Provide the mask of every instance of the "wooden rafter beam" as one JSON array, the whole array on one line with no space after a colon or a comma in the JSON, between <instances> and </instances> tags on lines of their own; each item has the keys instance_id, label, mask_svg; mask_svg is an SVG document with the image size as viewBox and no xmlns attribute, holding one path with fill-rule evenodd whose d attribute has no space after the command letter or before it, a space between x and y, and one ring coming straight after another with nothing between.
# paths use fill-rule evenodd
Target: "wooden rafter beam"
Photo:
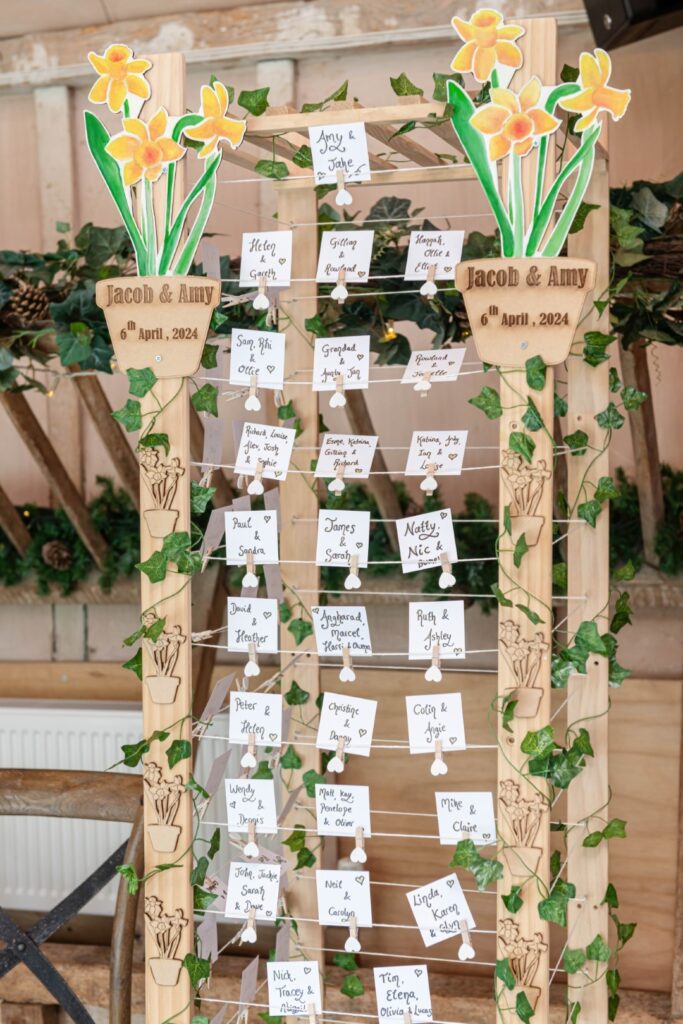
<instances>
[{"instance_id":1,"label":"wooden rafter beam","mask_svg":"<svg viewBox=\"0 0 683 1024\"><path fill-rule=\"evenodd\" d=\"M81 397L92 420L93 424L111 459L123 488L131 499L136 509L139 509L139 469L137 460L121 428L113 418L111 406L98 378L94 376L74 376L72 379Z\"/></svg>"},{"instance_id":2,"label":"wooden rafter beam","mask_svg":"<svg viewBox=\"0 0 683 1024\"><path fill-rule=\"evenodd\" d=\"M275 132L296 131L304 131L311 127L348 123L385 124L403 123L410 120L425 121L431 113L442 118L446 104L434 101L426 101L422 103L400 103L375 107L339 107L306 113L264 114L258 117L247 117L247 137L268 136Z\"/></svg>"},{"instance_id":3,"label":"wooden rafter beam","mask_svg":"<svg viewBox=\"0 0 683 1024\"><path fill-rule=\"evenodd\" d=\"M87 507L58 457L53 446L22 393L3 392L0 398L14 426L67 514L83 543L90 553L98 568L104 568L108 547L103 537L94 527Z\"/></svg>"},{"instance_id":4,"label":"wooden rafter beam","mask_svg":"<svg viewBox=\"0 0 683 1024\"><path fill-rule=\"evenodd\" d=\"M0 527L7 536L18 553L23 555L29 546L31 538L27 528L4 489L0 485Z\"/></svg>"}]
</instances>

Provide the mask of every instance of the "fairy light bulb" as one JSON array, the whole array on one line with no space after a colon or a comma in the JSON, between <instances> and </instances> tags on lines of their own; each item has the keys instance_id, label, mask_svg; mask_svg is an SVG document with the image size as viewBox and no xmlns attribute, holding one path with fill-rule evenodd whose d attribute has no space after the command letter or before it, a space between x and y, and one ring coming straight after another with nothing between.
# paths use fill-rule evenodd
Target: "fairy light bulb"
<instances>
[{"instance_id":1,"label":"fairy light bulb","mask_svg":"<svg viewBox=\"0 0 683 1024\"><path fill-rule=\"evenodd\" d=\"M384 332L383 341L387 342L395 340L397 336L397 333L394 328L394 322L390 319L385 326Z\"/></svg>"}]
</instances>

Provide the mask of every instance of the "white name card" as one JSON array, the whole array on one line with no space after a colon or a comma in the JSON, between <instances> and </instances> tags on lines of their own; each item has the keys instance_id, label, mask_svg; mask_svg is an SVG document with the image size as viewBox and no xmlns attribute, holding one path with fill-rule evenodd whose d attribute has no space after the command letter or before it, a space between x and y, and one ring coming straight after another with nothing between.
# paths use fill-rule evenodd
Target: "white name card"
<instances>
[{"instance_id":1,"label":"white name card","mask_svg":"<svg viewBox=\"0 0 683 1024\"><path fill-rule=\"evenodd\" d=\"M469 929L475 929L475 922L462 889L457 875L454 873L406 893L408 900L425 945L428 947L461 934L461 921L465 921Z\"/></svg>"},{"instance_id":2,"label":"white name card","mask_svg":"<svg viewBox=\"0 0 683 1024\"><path fill-rule=\"evenodd\" d=\"M358 559L358 568L367 567L370 523L370 511L354 511L321 509L319 513L316 554L316 565L349 565L351 557L355 555Z\"/></svg>"},{"instance_id":3,"label":"white name card","mask_svg":"<svg viewBox=\"0 0 683 1024\"><path fill-rule=\"evenodd\" d=\"M235 652L244 652L249 650L249 645L253 643L259 653L278 653L278 609L277 600L266 598L229 597L227 601L227 650Z\"/></svg>"},{"instance_id":4,"label":"white name card","mask_svg":"<svg viewBox=\"0 0 683 1024\"><path fill-rule=\"evenodd\" d=\"M225 779L228 826L230 831L236 833L248 833L250 824L255 824L256 834L274 834L277 830L277 819L275 801L274 780L237 779Z\"/></svg>"},{"instance_id":5,"label":"white name card","mask_svg":"<svg viewBox=\"0 0 683 1024\"><path fill-rule=\"evenodd\" d=\"M433 1020L427 965L402 966L380 967L373 968L377 1007L377 1014L379 1021L403 1021L407 1013L412 1024L424 1024Z\"/></svg>"},{"instance_id":6,"label":"white name card","mask_svg":"<svg viewBox=\"0 0 683 1024\"><path fill-rule=\"evenodd\" d=\"M293 428L279 427L246 422L243 426L238 450L235 461L235 473L240 474L252 475L260 463L263 468L262 476L267 479L281 480L286 478L296 433Z\"/></svg>"},{"instance_id":7,"label":"white name card","mask_svg":"<svg viewBox=\"0 0 683 1024\"><path fill-rule=\"evenodd\" d=\"M309 134L316 184L329 184L336 183L338 170L343 172L345 181L365 181L370 179L370 167L366 133L364 123L352 123L309 128Z\"/></svg>"},{"instance_id":8,"label":"white name card","mask_svg":"<svg viewBox=\"0 0 683 1024\"><path fill-rule=\"evenodd\" d=\"M323 435L315 472L317 478L335 477L340 466L344 467L343 475L345 479L364 479L369 475L378 440L377 436L347 435L327 433Z\"/></svg>"},{"instance_id":9,"label":"white name card","mask_svg":"<svg viewBox=\"0 0 683 1024\"><path fill-rule=\"evenodd\" d=\"M234 385L250 385L252 376L257 376L257 387L278 390L282 390L284 382L285 334L277 332L235 328L232 332L229 382Z\"/></svg>"},{"instance_id":10,"label":"white name card","mask_svg":"<svg viewBox=\"0 0 683 1024\"><path fill-rule=\"evenodd\" d=\"M285 287L289 285L291 280L292 230L268 232L244 233L242 237L242 245L239 283L241 287L250 287L258 285L262 277L265 277L265 283L270 286Z\"/></svg>"},{"instance_id":11,"label":"white name card","mask_svg":"<svg viewBox=\"0 0 683 1024\"><path fill-rule=\"evenodd\" d=\"M257 920L273 921L276 919L281 877L280 865L242 863L233 861L230 865L225 908L225 916L240 919L247 919L253 909Z\"/></svg>"},{"instance_id":12,"label":"white name card","mask_svg":"<svg viewBox=\"0 0 683 1024\"><path fill-rule=\"evenodd\" d=\"M346 283L353 282L358 283L368 281L373 246L374 232L370 230L352 230L348 231L330 230L322 233L316 277L317 282L334 282L338 280L340 271L344 271Z\"/></svg>"},{"instance_id":13,"label":"white name card","mask_svg":"<svg viewBox=\"0 0 683 1024\"><path fill-rule=\"evenodd\" d=\"M433 466L432 473L439 476L460 475L462 467L468 432L464 431L413 431L404 476L425 476L429 466Z\"/></svg>"},{"instance_id":14,"label":"white name card","mask_svg":"<svg viewBox=\"0 0 683 1024\"><path fill-rule=\"evenodd\" d=\"M278 560L278 542L277 515L275 511L234 511L230 510L225 513L225 552L227 565L245 565L248 552L253 554L256 565L276 564Z\"/></svg>"},{"instance_id":15,"label":"white name card","mask_svg":"<svg viewBox=\"0 0 683 1024\"><path fill-rule=\"evenodd\" d=\"M410 750L411 754L422 754L433 751L437 740L441 741L443 751L466 749L461 693L452 693L435 696L406 696L406 705Z\"/></svg>"},{"instance_id":16,"label":"white name card","mask_svg":"<svg viewBox=\"0 0 683 1024\"><path fill-rule=\"evenodd\" d=\"M412 352L400 383L414 385L428 375L430 382L435 383L457 380L464 360L465 351L464 347L457 349L420 350Z\"/></svg>"},{"instance_id":17,"label":"white name card","mask_svg":"<svg viewBox=\"0 0 683 1024\"><path fill-rule=\"evenodd\" d=\"M365 837L371 837L371 825L369 799L369 787L360 785L326 785L316 784L315 789L317 831L319 836L346 836L355 837L357 828L362 828Z\"/></svg>"},{"instance_id":18,"label":"white name card","mask_svg":"<svg viewBox=\"0 0 683 1024\"><path fill-rule=\"evenodd\" d=\"M231 690L230 695L229 742L240 745L245 745L252 734L255 738L256 746L281 746L282 720L283 705L281 695L246 691Z\"/></svg>"},{"instance_id":19,"label":"white name card","mask_svg":"<svg viewBox=\"0 0 683 1024\"><path fill-rule=\"evenodd\" d=\"M313 960L303 961L267 962L267 969L269 1012L270 1016L309 1016L309 1007L312 1003L317 1014L322 1013L319 970L317 962Z\"/></svg>"},{"instance_id":20,"label":"white name card","mask_svg":"<svg viewBox=\"0 0 683 1024\"><path fill-rule=\"evenodd\" d=\"M341 654L344 648L348 648L350 654L368 656L372 654L372 648L366 610L363 606L327 606L312 607L311 612L314 628L318 653L322 655Z\"/></svg>"},{"instance_id":21,"label":"white name card","mask_svg":"<svg viewBox=\"0 0 683 1024\"><path fill-rule=\"evenodd\" d=\"M455 268L461 258L464 238L464 231L415 230L411 232L405 272L405 280L426 280L430 267L434 266L436 279L454 279Z\"/></svg>"},{"instance_id":22,"label":"white name card","mask_svg":"<svg viewBox=\"0 0 683 1024\"><path fill-rule=\"evenodd\" d=\"M444 552L452 564L457 560L457 552L451 514L450 510L443 509L398 520L397 527L403 572L408 573L441 565L441 557Z\"/></svg>"},{"instance_id":23,"label":"white name card","mask_svg":"<svg viewBox=\"0 0 683 1024\"><path fill-rule=\"evenodd\" d=\"M372 927L372 914L370 892L370 874L366 871L330 870L317 870L316 880L318 911L318 917L320 925L347 925L351 915L355 915L357 927Z\"/></svg>"},{"instance_id":24,"label":"white name card","mask_svg":"<svg viewBox=\"0 0 683 1024\"><path fill-rule=\"evenodd\" d=\"M460 600L445 601L409 602L409 660L423 660L431 657L434 646L438 645L440 658L454 658L461 659L465 657L464 601Z\"/></svg>"},{"instance_id":25,"label":"white name card","mask_svg":"<svg viewBox=\"0 0 683 1024\"><path fill-rule=\"evenodd\" d=\"M313 391L334 391L337 385L337 378L341 377L344 390L368 388L369 379L369 353L370 335L333 338L316 338L314 352L313 377Z\"/></svg>"},{"instance_id":26,"label":"white name card","mask_svg":"<svg viewBox=\"0 0 683 1024\"><path fill-rule=\"evenodd\" d=\"M435 794L440 844L451 846L464 839L470 839L477 845L487 845L496 841L496 830L492 796L490 792L460 792L440 793Z\"/></svg>"},{"instance_id":27,"label":"white name card","mask_svg":"<svg viewBox=\"0 0 683 1024\"><path fill-rule=\"evenodd\" d=\"M340 740L344 740L344 752L367 757L370 756L377 704L376 700L341 695L325 691L323 701L316 743L317 749L336 750Z\"/></svg>"}]
</instances>

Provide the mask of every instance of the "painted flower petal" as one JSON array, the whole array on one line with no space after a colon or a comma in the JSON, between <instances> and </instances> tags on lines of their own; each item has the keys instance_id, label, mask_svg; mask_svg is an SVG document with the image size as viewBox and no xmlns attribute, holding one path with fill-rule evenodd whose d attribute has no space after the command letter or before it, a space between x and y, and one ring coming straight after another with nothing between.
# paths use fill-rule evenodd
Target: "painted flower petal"
<instances>
[{"instance_id":1,"label":"painted flower petal","mask_svg":"<svg viewBox=\"0 0 683 1024\"><path fill-rule=\"evenodd\" d=\"M216 131L213 118L207 118L198 124L184 129L184 134L191 139L201 141L209 139L216 135Z\"/></svg>"},{"instance_id":2,"label":"painted flower petal","mask_svg":"<svg viewBox=\"0 0 683 1024\"><path fill-rule=\"evenodd\" d=\"M541 108L535 108L527 111L527 114L534 124L534 134L539 135L548 134L556 131L560 124L560 120Z\"/></svg>"},{"instance_id":3,"label":"painted flower petal","mask_svg":"<svg viewBox=\"0 0 683 1024\"><path fill-rule=\"evenodd\" d=\"M494 47L477 47L474 55L474 59L472 68L475 79L481 83L488 81L495 66L496 60L496 51Z\"/></svg>"},{"instance_id":4,"label":"painted flower petal","mask_svg":"<svg viewBox=\"0 0 683 1024\"><path fill-rule=\"evenodd\" d=\"M496 26L502 22L503 18L502 14L496 10L492 9L482 8L474 13L471 19L471 25L476 28Z\"/></svg>"},{"instance_id":5,"label":"painted flower petal","mask_svg":"<svg viewBox=\"0 0 683 1024\"><path fill-rule=\"evenodd\" d=\"M140 58L131 60L127 64L127 74L143 74L152 67L152 63L145 59Z\"/></svg>"},{"instance_id":6,"label":"painted flower petal","mask_svg":"<svg viewBox=\"0 0 683 1024\"><path fill-rule=\"evenodd\" d=\"M179 144L169 137L164 137L157 140L157 143L163 155L164 162L173 162L179 159L183 156L185 151Z\"/></svg>"},{"instance_id":7,"label":"painted flower petal","mask_svg":"<svg viewBox=\"0 0 683 1024\"><path fill-rule=\"evenodd\" d=\"M108 75L101 75L96 81L92 87L88 96L89 101L95 104L105 103L110 80Z\"/></svg>"},{"instance_id":8,"label":"painted flower petal","mask_svg":"<svg viewBox=\"0 0 683 1024\"><path fill-rule=\"evenodd\" d=\"M221 116L222 112L220 108L219 100L214 91L210 86L204 85L201 90L201 103L203 116L208 117L216 117Z\"/></svg>"},{"instance_id":9,"label":"painted flower petal","mask_svg":"<svg viewBox=\"0 0 683 1024\"><path fill-rule=\"evenodd\" d=\"M463 45L456 54L451 64L451 69L458 72L463 73L471 71L476 48L476 44L472 39Z\"/></svg>"},{"instance_id":10,"label":"painted flower petal","mask_svg":"<svg viewBox=\"0 0 683 1024\"><path fill-rule=\"evenodd\" d=\"M538 104L541 94L541 84L538 78L534 75L522 89L519 94L520 106L522 111L527 111Z\"/></svg>"},{"instance_id":11,"label":"painted flower petal","mask_svg":"<svg viewBox=\"0 0 683 1024\"><path fill-rule=\"evenodd\" d=\"M128 74L126 78L127 85L130 93L144 99L149 99L151 92L150 84L140 75L132 75Z\"/></svg>"},{"instance_id":12,"label":"painted flower petal","mask_svg":"<svg viewBox=\"0 0 683 1024\"><path fill-rule=\"evenodd\" d=\"M128 134L136 136L141 141L147 141L149 137L146 124L139 118L128 117L122 119L122 124L124 129Z\"/></svg>"},{"instance_id":13,"label":"painted flower petal","mask_svg":"<svg viewBox=\"0 0 683 1024\"><path fill-rule=\"evenodd\" d=\"M497 30L497 38L500 40L515 40L524 34L524 30L521 26L515 25L502 25Z\"/></svg>"},{"instance_id":14,"label":"painted flower petal","mask_svg":"<svg viewBox=\"0 0 683 1024\"><path fill-rule=\"evenodd\" d=\"M149 138L154 141L163 136L166 130L168 121L168 116L165 108L160 107L148 123Z\"/></svg>"},{"instance_id":15,"label":"painted flower petal","mask_svg":"<svg viewBox=\"0 0 683 1024\"><path fill-rule=\"evenodd\" d=\"M87 58L97 73L101 75L109 73L109 63L105 58L91 51L88 53Z\"/></svg>"},{"instance_id":16,"label":"painted flower petal","mask_svg":"<svg viewBox=\"0 0 683 1024\"><path fill-rule=\"evenodd\" d=\"M142 169L138 164L132 161L124 165L123 172L123 178L125 186L129 186L139 181L142 176Z\"/></svg>"},{"instance_id":17,"label":"painted flower petal","mask_svg":"<svg viewBox=\"0 0 683 1024\"><path fill-rule=\"evenodd\" d=\"M110 82L107 100L109 108L112 112L117 113L120 111L126 98L128 90L124 81L112 80Z\"/></svg>"},{"instance_id":18,"label":"painted flower petal","mask_svg":"<svg viewBox=\"0 0 683 1024\"><path fill-rule=\"evenodd\" d=\"M157 181L160 177L164 167L160 164L154 166L150 167L145 170L145 177L148 181L153 182Z\"/></svg>"},{"instance_id":19,"label":"painted flower petal","mask_svg":"<svg viewBox=\"0 0 683 1024\"><path fill-rule=\"evenodd\" d=\"M246 129L246 121L223 117L217 119L216 126L220 137L228 141L232 148L237 148L243 140Z\"/></svg>"},{"instance_id":20,"label":"painted flower petal","mask_svg":"<svg viewBox=\"0 0 683 1024\"><path fill-rule=\"evenodd\" d=\"M104 59L108 61L113 61L117 63L122 63L123 61L127 61L133 56L132 51L129 47L124 44L120 44L116 43L109 46L105 52Z\"/></svg>"},{"instance_id":21,"label":"painted flower petal","mask_svg":"<svg viewBox=\"0 0 683 1024\"><path fill-rule=\"evenodd\" d=\"M227 109L229 102L229 96L228 91L224 84L219 81L215 81L213 86L219 105L220 115L224 115Z\"/></svg>"},{"instance_id":22,"label":"painted flower petal","mask_svg":"<svg viewBox=\"0 0 683 1024\"><path fill-rule=\"evenodd\" d=\"M492 103L504 107L512 113L517 113L520 109L518 97L512 90L504 88L492 88L490 94Z\"/></svg>"},{"instance_id":23,"label":"painted flower petal","mask_svg":"<svg viewBox=\"0 0 683 1024\"><path fill-rule=\"evenodd\" d=\"M582 113L590 109L595 106L593 95L594 89L584 89L578 94L562 98L559 102L559 104L563 110L573 113Z\"/></svg>"},{"instance_id":24,"label":"painted flower petal","mask_svg":"<svg viewBox=\"0 0 683 1024\"><path fill-rule=\"evenodd\" d=\"M595 120L599 110L595 107L578 120L574 128L574 131L580 133L589 127Z\"/></svg>"},{"instance_id":25,"label":"painted flower petal","mask_svg":"<svg viewBox=\"0 0 683 1024\"><path fill-rule=\"evenodd\" d=\"M494 104L487 104L477 110L470 120L470 124L479 131L485 134L498 134L509 117L509 112L506 108L498 106Z\"/></svg>"},{"instance_id":26,"label":"painted flower petal","mask_svg":"<svg viewBox=\"0 0 683 1024\"><path fill-rule=\"evenodd\" d=\"M503 41L498 41L495 46L495 50L498 62L509 67L516 68L521 68L523 61L521 51L513 42Z\"/></svg>"},{"instance_id":27,"label":"painted flower petal","mask_svg":"<svg viewBox=\"0 0 683 1024\"><path fill-rule=\"evenodd\" d=\"M607 86L602 86L594 90L593 95L594 101L597 107L608 110L612 116L614 120L619 120L624 114L629 104L631 97L631 90L620 90Z\"/></svg>"},{"instance_id":28,"label":"painted flower petal","mask_svg":"<svg viewBox=\"0 0 683 1024\"><path fill-rule=\"evenodd\" d=\"M595 54L600 70L602 84L606 84L610 77L612 68L611 64L611 60L607 52L600 48L595 49Z\"/></svg>"},{"instance_id":29,"label":"painted flower petal","mask_svg":"<svg viewBox=\"0 0 683 1024\"><path fill-rule=\"evenodd\" d=\"M520 142L515 143L513 148L516 155L521 156L527 155L533 146L533 140L531 137Z\"/></svg>"},{"instance_id":30,"label":"painted flower petal","mask_svg":"<svg viewBox=\"0 0 683 1024\"><path fill-rule=\"evenodd\" d=\"M470 23L456 16L452 18L451 23L456 32L458 33L463 41L468 42L473 39L473 30Z\"/></svg>"},{"instance_id":31,"label":"painted flower petal","mask_svg":"<svg viewBox=\"0 0 683 1024\"><path fill-rule=\"evenodd\" d=\"M134 137L130 135L118 135L110 140L105 149L116 161L125 162L132 160L139 144L138 140Z\"/></svg>"},{"instance_id":32,"label":"painted flower petal","mask_svg":"<svg viewBox=\"0 0 683 1024\"><path fill-rule=\"evenodd\" d=\"M602 76L600 67L595 57L591 54L584 52L580 55L579 65L581 85L585 88L595 88L602 83Z\"/></svg>"},{"instance_id":33,"label":"painted flower petal","mask_svg":"<svg viewBox=\"0 0 683 1024\"><path fill-rule=\"evenodd\" d=\"M489 145L489 156L491 160L496 161L507 155L510 149L511 144L510 141L501 135L497 135L490 140Z\"/></svg>"},{"instance_id":34,"label":"painted flower petal","mask_svg":"<svg viewBox=\"0 0 683 1024\"><path fill-rule=\"evenodd\" d=\"M217 146L219 141L218 136L213 136L198 152L198 157L203 159L213 153Z\"/></svg>"}]
</instances>

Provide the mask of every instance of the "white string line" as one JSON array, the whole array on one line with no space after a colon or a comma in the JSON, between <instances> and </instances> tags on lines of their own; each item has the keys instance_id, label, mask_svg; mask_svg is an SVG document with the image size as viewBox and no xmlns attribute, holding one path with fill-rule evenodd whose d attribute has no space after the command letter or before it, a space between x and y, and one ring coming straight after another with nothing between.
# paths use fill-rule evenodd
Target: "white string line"
<instances>
[{"instance_id":1,"label":"white string line","mask_svg":"<svg viewBox=\"0 0 683 1024\"><path fill-rule=\"evenodd\" d=\"M313 367L304 367L292 372L283 378L283 384L313 384ZM405 374L406 364L389 364L384 366L380 365L373 365L369 367L369 384L380 383L402 383L402 377L388 378L384 380L378 380L370 375L372 371L383 371L396 369ZM432 385L438 383L456 383L459 377L485 372L480 361L465 361L460 366L467 367L478 367L475 371L458 371L457 375L445 381L435 380L431 381ZM233 383L230 377L206 376L202 377L204 381ZM307 375L305 380L299 379L303 374ZM230 349L224 349L226 354L231 353ZM406 381L412 385L418 381ZM268 387L261 383L260 387ZM443 350L453 350L444 347ZM89 373L98 371L86 371Z\"/></svg>"},{"instance_id":2,"label":"white string line","mask_svg":"<svg viewBox=\"0 0 683 1024\"><path fill-rule=\"evenodd\" d=\"M453 958L414 955L363 950L363 956L381 957L390 959L415 960L419 962L427 962L457 964L460 962ZM297 949L308 952L339 953L345 952L343 950L324 947L314 947L297 945ZM467 962L483 966L491 967L495 966L495 963L476 960ZM445 1024L445 1022L432 1022L432 1024Z\"/></svg>"},{"instance_id":3,"label":"white string line","mask_svg":"<svg viewBox=\"0 0 683 1024\"><path fill-rule=\"evenodd\" d=\"M440 837L436 835L412 833L376 832L373 829L372 838L398 838L405 839L435 841L440 842ZM200 826L209 826L215 828L220 828L228 830L229 826L225 822L211 821L204 821L199 823ZM276 832L292 832L291 826L276 825ZM320 838L316 830L302 828L298 831L303 831L305 834ZM269 831L268 835L274 834ZM455 845L453 844L442 844L445 845ZM484 845L494 845L492 843Z\"/></svg>"},{"instance_id":4,"label":"white string line","mask_svg":"<svg viewBox=\"0 0 683 1024\"><path fill-rule=\"evenodd\" d=\"M412 565L416 564L416 560L368 560L367 566L385 566ZM278 562L264 563L262 564L281 565L304 565L315 566L320 564L315 560L291 559L279 559ZM480 556L482 557L460 558L453 562L454 566L459 564L492 561L498 561L497 556ZM207 560L225 561L222 556L212 555L207 555ZM336 566L337 568L343 568L346 566ZM240 563L237 567L239 568L244 563ZM438 565L433 568L439 568ZM332 568L335 566L328 566Z\"/></svg>"},{"instance_id":5,"label":"white string line","mask_svg":"<svg viewBox=\"0 0 683 1024\"><path fill-rule=\"evenodd\" d=\"M495 600L495 594L474 594L466 592L456 592L444 591L437 593L422 593L414 591L407 592L395 591L380 591L370 590L361 593L357 591L352 592L344 590L304 589L292 585L292 589L297 591L297 593L307 595L318 595L322 594L331 596L342 595L382 597L406 597L418 599L422 601L427 599L460 598L485 599ZM587 601L587 595L580 596L552 595L552 602L569 601ZM343 566L327 566L327 568L346 568Z\"/></svg>"},{"instance_id":6,"label":"white string line","mask_svg":"<svg viewBox=\"0 0 683 1024\"><path fill-rule=\"evenodd\" d=\"M254 476L255 467L239 468L233 464L229 464L195 461L191 461L188 465L213 469L229 469L241 476ZM367 479L367 476L390 476L403 473L400 467L392 470L370 470L366 477L343 478L351 483L357 480ZM322 477L316 477L316 470L307 470L289 466L287 472L295 475L310 476L319 479L325 479ZM501 468L500 464L478 466L462 467L461 472L485 470L497 470ZM279 478L279 482L283 482L286 478L286 474ZM264 474L264 479L269 479ZM557 538L560 540L565 538Z\"/></svg>"},{"instance_id":7,"label":"white string line","mask_svg":"<svg viewBox=\"0 0 683 1024\"><path fill-rule=\"evenodd\" d=\"M372 925L367 926L363 929L361 925L358 929L368 931L374 928L408 930L421 930L419 925L415 924L383 923L373 921ZM297 915L295 919L298 922L320 924L319 918L304 918ZM459 928L457 931L453 930L440 929L441 934L457 937L460 933ZM497 934L494 930L474 928L470 930L480 934ZM224 915L224 911L208 908L208 912L218 914ZM324 927L334 927L345 928L345 923L341 922L337 925L329 925Z\"/></svg>"},{"instance_id":8,"label":"white string line","mask_svg":"<svg viewBox=\"0 0 683 1024\"><path fill-rule=\"evenodd\" d=\"M495 219L493 213L489 210L479 212L469 213L429 215L423 219L420 213L410 216L385 218L368 218L361 222L351 221L337 221L340 227L348 226L350 230L355 230L368 224L407 223L424 219L431 221L438 219L447 220L466 220L484 218ZM282 225L292 229L303 227L331 227L331 220L308 222L301 222L282 219L273 214L264 214L232 205L216 199L213 203L264 221L275 221L277 225ZM259 181L268 180L260 177ZM420 227L415 230L425 230Z\"/></svg>"},{"instance_id":9,"label":"white string line","mask_svg":"<svg viewBox=\"0 0 683 1024\"><path fill-rule=\"evenodd\" d=\"M327 1022L327 1024L336 1024L333 1014L345 1018L344 1024L354 1024L349 1018L360 1018L377 1021L377 1015L359 1012L344 1011L335 1009L327 1013L316 1013L316 1019ZM238 1000L229 1000L200 995L203 1002L225 1005L235 1005L252 1008L269 1009L269 1003L242 1002ZM430 1024L464 1024L464 1022L434 1020ZM488 966L494 966L496 964L473 960L467 963ZM301 950L315 948L311 947L296 946ZM342 952L344 951L331 949L324 951L335 952ZM302 1013L294 1016L307 1017L307 1013ZM368 955L384 955L368 952ZM409 957L409 959L421 959L417 957ZM436 959L423 957L422 959ZM294 920L302 920L300 917ZM445 962L454 963L450 960Z\"/></svg>"},{"instance_id":10,"label":"white string line","mask_svg":"<svg viewBox=\"0 0 683 1024\"><path fill-rule=\"evenodd\" d=\"M407 741L389 740L379 740L371 743L369 750L389 750L410 751L410 746ZM447 750L443 751L444 755L451 753L463 753L469 750L498 750L498 744L467 744L465 750L451 751ZM326 749L318 747L315 741L302 739L305 734L295 732L292 742L296 742L298 746L309 747L315 749ZM230 736L207 734L206 738L218 741L222 740L231 743ZM424 747L424 753L434 753L434 747ZM286 738L281 741L281 746L289 742Z\"/></svg>"},{"instance_id":11,"label":"white string line","mask_svg":"<svg viewBox=\"0 0 683 1024\"><path fill-rule=\"evenodd\" d=\"M382 881L370 879L370 886L396 887L407 890L412 890L416 888L415 883L403 883ZM497 896L496 890L480 890L461 887L463 893L474 895L478 895ZM292 873L297 881L314 881L316 877L312 874L304 874L296 871ZM366 836L365 839L371 839L373 836ZM371 813L384 813L382 812L377 812L371 811ZM400 812L389 812L392 813L402 813Z\"/></svg>"},{"instance_id":12,"label":"white string line","mask_svg":"<svg viewBox=\"0 0 683 1024\"><path fill-rule=\"evenodd\" d=\"M458 517L452 517L453 524L499 524L499 519L462 519ZM304 517L292 515L290 519L291 524L304 523L318 523L320 519L309 517ZM393 518L387 519L386 518L370 518L370 523L395 523L400 522L403 520ZM552 519L552 522L557 524L578 523L586 522L584 520L562 519ZM321 509L321 513L331 513L345 510L325 509Z\"/></svg>"},{"instance_id":13,"label":"white string line","mask_svg":"<svg viewBox=\"0 0 683 1024\"><path fill-rule=\"evenodd\" d=\"M414 173L417 168L413 165L392 167L388 169L371 169L371 180L363 183L365 187L373 184L373 179L381 175L403 173ZM265 175L256 177L239 179L217 179L217 184L235 185L240 184L261 184L265 181L273 181ZM285 181L293 181L302 182L311 180L315 182L315 173L289 175L277 179L278 183ZM459 166L441 162L439 164L419 166L420 173L435 170L453 169L457 171ZM451 184L459 179L459 175L455 173L452 181L444 181L443 184ZM429 122L425 119L419 122L420 127L429 127ZM357 188L353 182L345 182L345 188ZM332 185L331 191L337 186ZM389 218L384 218L385 223Z\"/></svg>"},{"instance_id":14,"label":"white string line","mask_svg":"<svg viewBox=\"0 0 683 1024\"><path fill-rule=\"evenodd\" d=\"M339 305L343 305L350 300L357 298L363 298L393 296L404 295L421 295L419 287L413 289L400 289L384 291L348 291L347 298ZM303 302L331 300L331 293L314 293L316 294L297 296L280 296L278 305L283 306ZM448 287L442 287L442 291L455 291L455 285ZM272 287L287 288L288 286L274 282Z\"/></svg>"},{"instance_id":15,"label":"white string line","mask_svg":"<svg viewBox=\"0 0 683 1024\"><path fill-rule=\"evenodd\" d=\"M406 816L415 817L438 818L437 812L423 812L396 810L389 810L375 809L374 807L369 809L371 815L376 815L397 816L402 817ZM568 827L573 827L586 822L572 823L564 821L550 821L550 825L564 825ZM395 885L402 887L413 888L414 886L402 883L386 882L377 882L373 884L384 885ZM305 811L312 811L311 805L296 804L294 809ZM479 892L479 890L462 890L472 892ZM497 815L493 820L498 821Z\"/></svg>"},{"instance_id":16,"label":"white string line","mask_svg":"<svg viewBox=\"0 0 683 1024\"><path fill-rule=\"evenodd\" d=\"M444 674L497 674L497 669L485 667L477 668L453 668L447 667L442 664L439 670ZM402 671L419 672L420 668L409 665L387 665L379 663L371 667L371 671L390 671L397 672ZM224 645L212 644L201 642L193 642L192 647L204 647L224 651L228 650ZM334 669L344 667L342 662L329 662L322 665L323 669ZM309 656L317 657L316 651L303 652Z\"/></svg>"}]
</instances>

